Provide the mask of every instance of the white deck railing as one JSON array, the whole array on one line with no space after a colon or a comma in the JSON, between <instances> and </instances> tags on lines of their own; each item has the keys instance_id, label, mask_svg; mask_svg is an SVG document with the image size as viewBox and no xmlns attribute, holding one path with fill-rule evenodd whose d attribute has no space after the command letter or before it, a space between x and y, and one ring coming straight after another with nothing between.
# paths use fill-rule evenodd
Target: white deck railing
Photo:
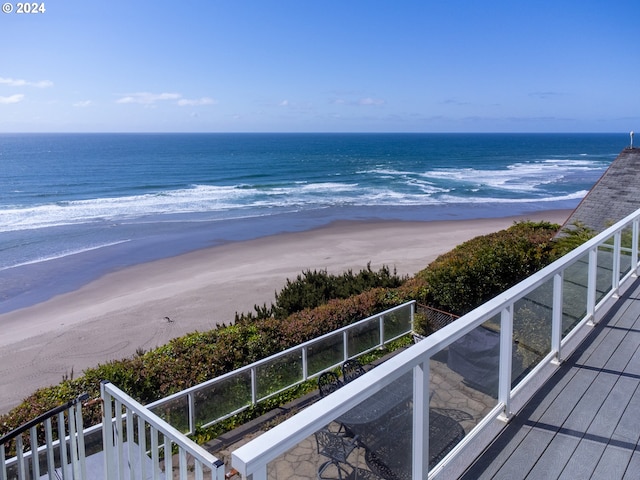
<instances>
[{"instance_id":1,"label":"white deck railing","mask_svg":"<svg viewBox=\"0 0 640 480\"><path fill-rule=\"evenodd\" d=\"M224 463L158 417L113 385L104 381L101 386L101 395L103 403L103 439L104 479L112 480L137 479L151 479L155 480L177 478L186 480L190 471L194 472L196 480L201 480L206 477L212 480L223 480L225 472ZM176 474L174 474L174 460L176 464ZM189 466L189 458L194 462Z\"/></svg>"},{"instance_id":2,"label":"white deck railing","mask_svg":"<svg viewBox=\"0 0 640 480\"><path fill-rule=\"evenodd\" d=\"M411 332L415 305L412 301L382 312L260 360L147 405L149 409L186 434L193 434L197 427L207 427L242 411L281 392L321 374L340 365L346 360L374 350Z\"/></svg>"},{"instance_id":3,"label":"white deck railing","mask_svg":"<svg viewBox=\"0 0 640 480\"><path fill-rule=\"evenodd\" d=\"M397 442L403 443L409 453L404 466L392 474L399 478L457 478L504 426L506 420L519 410L537 389L588 334L591 326L604 316L619 296L637 278L640 209L562 258L330 395L232 453L232 464L243 476L252 475L253 480L266 480L268 470L272 479L280 456L292 450L331 422L340 422L375 399L391 395L397 386L408 380L412 386L409 428L403 432L404 438L392 435L395 420L379 419L379 448L392 450ZM464 425L464 437L441 451L433 452L440 435L430 428L430 416L455 400L465 402L466 414L474 419ZM470 368L493 363L486 376L466 374L452 363L456 349L470 345L480 332L485 338L493 337L499 354L495 359L478 357Z\"/></svg>"},{"instance_id":4,"label":"white deck railing","mask_svg":"<svg viewBox=\"0 0 640 480\"><path fill-rule=\"evenodd\" d=\"M412 331L415 302L408 302L279 353L145 406L139 403L109 382L101 385L101 397L104 404L103 423L83 430L79 398L4 436L0 445L0 480L40 478L40 471L48 472L49 478L80 479L108 479L173 478L173 450L179 451L176 478L188 479L195 468L196 480L205 474L216 480L224 477L224 464L185 436L194 432L196 427L210 425L245 409L280 392L342 364L346 360L374 350ZM59 435L66 436L67 448L60 448L60 442L52 440L50 417L55 415L59 426L69 425ZM37 437L36 427L48 431L45 446L34 443ZM16 443L17 456L5 460L5 444ZM22 436L25 432L30 435L31 450L24 451ZM187 466L187 457L194 458L194 465ZM85 459L85 441L89 446ZM34 458L32 451L40 453ZM48 465L43 462L50 458Z\"/></svg>"},{"instance_id":5,"label":"white deck railing","mask_svg":"<svg viewBox=\"0 0 640 480\"><path fill-rule=\"evenodd\" d=\"M75 479L86 479L84 439L81 408L83 401L87 399L86 394L49 411L0 438L0 480L15 479L21 480L46 478ZM14 457L6 459L6 451L12 448L16 452Z\"/></svg>"}]
</instances>

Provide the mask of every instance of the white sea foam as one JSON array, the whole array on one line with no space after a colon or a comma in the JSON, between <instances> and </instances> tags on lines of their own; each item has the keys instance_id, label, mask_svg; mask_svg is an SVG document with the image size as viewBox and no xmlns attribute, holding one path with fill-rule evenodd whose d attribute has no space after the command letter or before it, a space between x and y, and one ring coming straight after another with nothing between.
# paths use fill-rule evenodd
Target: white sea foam
<instances>
[{"instance_id":1,"label":"white sea foam","mask_svg":"<svg viewBox=\"0 0 640 480\"><path fill-rule=\"evenodd\" d=\"M31 260L8 266L0 267L0 271L8 270L14 268L53 260L70 256L95 250L128 242L131 241L128 239L126 240L117 241L76 249L63 251L52 255L36 258Z\"/></svg>"},{"instance_id":2,"label":"white sea foam","mask_svg":"<svg viewBox=\"0 0 640 480\"><path fill-rule=\"evenodd\" d=\"M512 202L516 203L565 200L584 197L583 191L568 191L562 186L567 175L582 175L604 170L603 164L585 159L547 158L539 161L515 162L503 168L434 168L424 171L412 171L383 166L361 171L342 182L314 182L297 180L270 185L241 184L224 186L196 185L187 188L130 196L69 201L19 208L0 210L0 232L4 232L97 222L135 222L149 216L208 213L212 219L217 214L226 218L261 215L258 210L321 208L337 205L430 205L441 203Z\"/></svg>"},{"instance_id":3,"label":"white sea foam","mask_svg":"<svg viewBox=\"0 0 640 480\"><path fill-rule=\"evenodd\" d=\"M538 191L542 186L560 182L569 174L588 171L602 171L602 166L586 160L558 159L549 159L538 162L518 163L512 164L503 169L451 168L440 168L431 170L422 174L424 178L464 183L474 188L485 186L496 189L517 192L531 192Z\"/></svg>"}]
</instances>

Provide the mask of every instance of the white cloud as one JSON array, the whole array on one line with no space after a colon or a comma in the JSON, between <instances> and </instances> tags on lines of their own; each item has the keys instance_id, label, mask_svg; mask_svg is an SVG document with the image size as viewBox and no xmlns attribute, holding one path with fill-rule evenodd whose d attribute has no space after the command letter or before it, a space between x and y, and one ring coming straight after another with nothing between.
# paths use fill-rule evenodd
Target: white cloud
<instances>
[{"instance_id":1,"label":"white cloud","mask_svg":"<svg viewBox=\"0 0 640 480\"><path fill-rule=\"evenodd\" d=\"M199 99L181 99L176 103L180 106L191 106L210 105L216 103L214 99L207 97L203 97Z\"/></svg>"},{"instance_id":2,"label":"white cloud","mask_svg":"<svg viewBox=\"0 0 640 480\"><path fill-rule=\"evenodd\" d=\"M165 93L155 94L148 92L140 92L138 93L128 94L117 100L116 103L125 104L135 103L136 104L151 105L159 101L176 100L181 99L182 95L175 93Z\"/></svg>"},{"instance_id":3,"label":"white cloud","mask_svg":"<svg viewBox=\"0 0 640 480\"><path fill-rule=\"evenodd\" d=\"M289 101L285 99L286 100L284 100L278 104L280 105L278 106L285 107L289 105Z\"/></svg>"},{"instance_id":4,"label":"white cloud","mask_svg":"<svg viewBox=\"0 0 640 480\"><path fill-rule=\"evenodd\" d=\"M0 96L0 104L12 104L17 103L23 100L25 95L21 94L16 94L10 96L4 97L6 96Z\"/></svg>"},{"instance_id":5,"label":"white cloud","mask_svg":"<svg viewBox=\"0 0 640 480\"><path fill-rule=\"evenodd\" d=\"M0 77L0 84L15 87L29 86L39 88L47 88L53 86L53 82L48 80L44 80L36 82L27 81L22 79L16 79L10 78Z\"/></svg>"},{"instance_id":6,"label":"white cloud","mask_svg":"<svg viewBox=\"0 0 640 480\"><path fill-rule=\"evenodd\" d=\"M358 101L358 105L368 106L371 105L381 105L385 104L385 100L367 97L363 98Z\"/></svg>"},{"instance_id":7,"label":"white cloud","mask_svg":"<svg viewBox=\"0 0 640 480\"><path fill-rule=\"evenodd\" d=\"M74 107L85 108L90 106L94 103L90 100L86 100L84 101L80 101L73 104Z\"/></svg>"},{"instance_id":8,"label":"white cloud","mask_svg":"<svg viewBox=\"0 0 640 480\"><path fill-rule=\"evenodd\" d=\"M216 104L215 100L209 97L202 97L198 99L189 99L183 98L182 94L178 93L163 93L157 94L149 92L139 92L137 93L127 94L116 100L116 103L123 104L138 104L150 106L163 101L171 102L175 101L178 106L198 106Z\"/></svg>"}]
</instances>

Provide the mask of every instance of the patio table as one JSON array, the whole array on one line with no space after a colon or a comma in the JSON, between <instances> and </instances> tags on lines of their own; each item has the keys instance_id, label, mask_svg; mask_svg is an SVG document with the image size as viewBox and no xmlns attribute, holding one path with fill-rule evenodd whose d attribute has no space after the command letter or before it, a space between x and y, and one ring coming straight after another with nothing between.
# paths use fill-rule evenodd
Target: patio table
<instances>
[{"instance_id":1,"label":"patio table","mask_svg":"<svg viewBox=\"0 0 640 480\"><path fill-rule=\"evenodd\" d=\"M386 479L398 480L411 479L412 469L413 395L413 381L401 378L382 391L375 394L339 418L338 421L345 425L348 430L358 435L358 441L365 449L365 459L370 469ZM429 416L429 468L435 466L465 435L464 428L454 419L430 409Z\"/></svg>"}]
</instances>

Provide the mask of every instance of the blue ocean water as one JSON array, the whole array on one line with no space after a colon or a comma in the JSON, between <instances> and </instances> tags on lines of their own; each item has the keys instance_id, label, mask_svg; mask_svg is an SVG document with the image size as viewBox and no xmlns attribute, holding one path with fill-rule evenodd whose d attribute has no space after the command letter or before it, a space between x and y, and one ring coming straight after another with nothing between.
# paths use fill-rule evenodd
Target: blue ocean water
<instances>
[{"instance_id":1,"label":"blue ocean water","mask_svg":"<svg viewBox=\"0 0 640 480\"><path fill-rule=\"evenodd\" d=\"M574 208L627 143L627 134L4 134L0 136L0 314L78 287L114 269L209 246L284 232L306 230L338 220L400 219L406 220L464 219L515 215L537 210Z\"/></svg>"}]
</instances>

